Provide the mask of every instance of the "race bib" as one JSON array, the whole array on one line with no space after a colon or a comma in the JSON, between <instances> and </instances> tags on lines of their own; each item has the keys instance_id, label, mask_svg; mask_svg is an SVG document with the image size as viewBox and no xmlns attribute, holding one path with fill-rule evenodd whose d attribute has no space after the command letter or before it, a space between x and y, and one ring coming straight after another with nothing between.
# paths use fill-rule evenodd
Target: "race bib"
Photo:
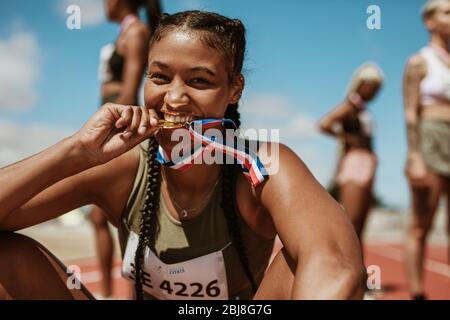
<instances>
[{"instance_id":1,"label":"race bib","mask_svg":"<svg viewBox=\"0 0 450 320\"><path fill-rule=\"evenodd\" d=\"M147 246L144 255L143 277L142 281L144 290L157 299L166 300L183 300L196 299L213 300L228 299L228 293L227 280L223 255L221 250L196 258L178 263L170 264L166 264L159 259ZM132 232L130 232L122 267L122 276L127 279L135 281L135 274L134 258L138 242L138 235Z\"/></svg>"}]
</instances>

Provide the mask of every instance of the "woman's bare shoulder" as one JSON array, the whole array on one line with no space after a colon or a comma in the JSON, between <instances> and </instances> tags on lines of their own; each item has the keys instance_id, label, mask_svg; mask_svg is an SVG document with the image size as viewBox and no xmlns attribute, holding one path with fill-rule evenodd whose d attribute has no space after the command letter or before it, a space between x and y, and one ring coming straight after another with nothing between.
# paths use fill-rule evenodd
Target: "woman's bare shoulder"
<instances>
[{"instance_id":1,"label":"woman's bare shoulder","mask_svg":"<svg viewBox=\"0 0 450 320\"><path fill-rule=\"evenodd\" d=\"M128 38L134 39L132 38L139 39L148 38L150 34L150 31L146 24L141 21L137 21L139 22L134 23L130 26L126 32L127 39Z\"/></svg>"},{"instance_id":2,"label":"woman's bare shoulder","mask_svg":"<svg viewBox=\"0 0 450 320\"><path fill-rule=\"evenodd\" d=\"M412 55L408 60L405 69L407 75L414 75L425 76L427 69L426 61L423 56L419 53Z\"/></svg>"},{"instance_id":3,"label":"woman's bare shoulder","mask_svg":"<svg viewBox=\"0 0 450 320\"><path fill-rule=\"evenodd\" d=\"M265 207L265 202L278 198L279 202L281 193L287 196L297 194L302 192L300 187L307 188L310 183L315 184L317 183L312 175L300 157L293 150L283 143L275 142L262 142L259 146L257 152L258 157L268 175L264 182L253 188L244 178L240 179L241 185L245 185L245 188L241 186L240 190L247 195L254 208L261 207ZM245 193L243 190L247 190Z\"/></svg>"}]
</instances>

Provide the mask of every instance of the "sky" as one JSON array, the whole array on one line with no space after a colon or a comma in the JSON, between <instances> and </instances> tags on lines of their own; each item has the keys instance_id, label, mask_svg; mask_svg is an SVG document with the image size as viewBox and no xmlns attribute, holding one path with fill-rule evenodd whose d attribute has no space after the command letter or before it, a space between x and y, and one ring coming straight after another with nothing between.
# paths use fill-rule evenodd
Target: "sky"
<instances>
[{"instance_id":1,"label":"sky","mask_svg":"<svg viewBox=\"0 0 450 320\"><path fill-rule=\"evenodd\" d=\"M420 9L425 0L282 0L278 1L258 0L162 0L163 10L169 13L191 9L202 9L241 19L247 30L247 49L244 70L246 86L240 105L244 128L280 128L280 140L295 151L324 186L328 185L334 173L336 162L336 142L317 131L317 120L342 100L354 69L366 61L376 62L384 71L385 83L378 97L369 106L376 123L375 149L379 160L375 192L389 206L407 208L409 200L407 184L403 174L403 167L407 151L402 98L402 75L407 59L427 43L428 37L420 16ZM37 152L79 129L95 111L100 101L98 76L97 72L100 48L107 43L114 42L118 34L118 25L105 20L102 0L22 0L10 1L0 0L0 167ZM68 29L65 22L69 16L66 10L73 3L81 8L81 29ZM371 14L366 11L370 5L377 5L381 11L381 29L370 30L365 23Z\"/></svg>"}]
</instances>

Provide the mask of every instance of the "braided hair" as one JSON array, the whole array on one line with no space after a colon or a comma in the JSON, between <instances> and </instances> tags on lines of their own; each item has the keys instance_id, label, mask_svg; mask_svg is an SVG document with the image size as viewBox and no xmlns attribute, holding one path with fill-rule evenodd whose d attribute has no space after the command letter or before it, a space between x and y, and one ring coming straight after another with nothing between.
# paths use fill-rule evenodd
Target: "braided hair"
<instances>
[{"instance_id":1,"label":"braided hair","mask_svg":"<svg viewBox=\"0 0 450 320\"><path fill-rule=\"evenodd\" d=\"M143 279L143 264L145 248L148 247L154 250L155 240L155 235L157 232L157 212L159 209L160 185L160 164L156 159L158 144L155 138L151 137L149 140L149 145L147 151L147 162L148 166L147 175L147 189L144 204L140 211L141 215L140 227L138 244L135 255L135 285L136 297L139 301L143 299L142 281Z\"/></svg>"},{"instance_id":2,"label":"braided hair","mask_svg":"<svg viewBox=\"0 0 450 320\"><path fill-rule=\"evenodd\" d=\"M229 73L230 82L241 73L243 65L245 48L245 29L241 21L237 19L230 19L215 13L199 11L185 11L173 15L163 14L157 27L151 38L149 45L150 50L154 44L160 40L168 32L177 29L192 31L196 32L201 40L209 46L224 53ZM143 298L143 264L144 251L147 246L154 251L156 233L158 232L157 217L157 212L159 208L160 188L160 165L156 158L158 146L156 139L152 137L149 142L147 153L148 169L148 181L145 202L141 210L142 216L140 224L139 240L135 256L135 287L137 300ZM222 201L221 205L224 211L229 233L247 277L250 282L254 294L257 286L250 268L249 262L239 227L239 219L235 209L233 192L234 174L237 164L223 164L222 191ZM238 128L240 127L240 115L238 109L238 103L228 105L224 117L233 120Z\"/></svg>"}]
</instances>

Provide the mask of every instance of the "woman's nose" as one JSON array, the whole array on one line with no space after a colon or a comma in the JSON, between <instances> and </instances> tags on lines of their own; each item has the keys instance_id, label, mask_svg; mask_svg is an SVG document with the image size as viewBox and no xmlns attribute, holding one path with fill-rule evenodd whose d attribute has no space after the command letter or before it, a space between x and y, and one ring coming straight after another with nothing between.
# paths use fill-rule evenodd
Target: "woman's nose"
<instances>
[{"instance_id":1,"label":"woman's nose","mask_svg":"<svg viewBox=\"0 0 450 320\"><path fill-rule=\"evenodd\" d=\"M174 82L170 87L166 93L164 101L165 101L165 103L173 107L182 106L187 105L189 101L189 98L186 91L185 84L181 82Z\"/></svg>"}]
</instances>

